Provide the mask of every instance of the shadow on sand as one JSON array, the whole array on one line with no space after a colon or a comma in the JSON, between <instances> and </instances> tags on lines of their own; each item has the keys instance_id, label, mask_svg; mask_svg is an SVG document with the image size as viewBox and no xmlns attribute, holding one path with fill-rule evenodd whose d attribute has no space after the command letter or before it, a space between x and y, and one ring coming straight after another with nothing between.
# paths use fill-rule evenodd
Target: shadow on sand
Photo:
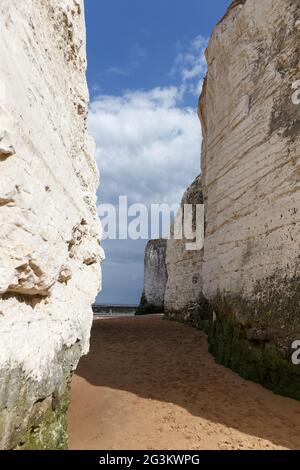
<instances>
[{"instance_id":1,"label":"shadow on sand","mask_svg":"<svg viewBox=\"0 0 300 470\"><path fill-rule=\"evenodd\" d=\"M300 448L300 403L278 396L258 385L243 379L229 370L216 364L208 352L206 336L201 332L184 325L165 321L159 317L116 319L95 321L93 327L90 354L81 360L77 374L93 385L130 392L144 398L173 403L188 410L192 415L203 418L213 423L218 423L252 436L270 441L274 444L292 449Z\"/></svg>"}]
</instances>

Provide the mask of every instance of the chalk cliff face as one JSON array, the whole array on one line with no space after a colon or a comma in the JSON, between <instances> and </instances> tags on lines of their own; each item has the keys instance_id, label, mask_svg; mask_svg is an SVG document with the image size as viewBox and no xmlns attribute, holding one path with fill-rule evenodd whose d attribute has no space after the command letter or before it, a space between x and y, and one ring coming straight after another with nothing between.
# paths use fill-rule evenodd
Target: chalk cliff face
<instances>
[{"instance_id":1,"label":"chalk cliff face","mask_svg":"<svg viewBox=\"0 0 300 470\"><path fill-rule=\"evenodd\" d=\"M196 326L203 326L203 322L208 315L207 303L203 297L202 292L203 285L202 276L203 250L187 250L187 245L193 241L185 238L177 239L174 236L174 226L171 231L171 237L167 244L166 262L168 278L165 295L165 313L169 318L176 319L191 323ZM184 221L184 213L186 204L192 206L193 210L193 231L195 231L196 217L196 205L203 205L203 198L201 178L199 175L185 193L181 202L181 216Z\"/></svg>"},{"instance_id":2,"label":"chalk cliff face","mask_svg":"<svg viewBox=\"0 0 300 470\"><path fill-rule=\"evenodd\" d=\"M277 392L300 398L300 370L291 363L292 340L300 339L300 256L300 91L299 45L300 41L300 5L298 1L274 0L245 0L235 2L214 31L207 50L208 73L204 84L199 110L203 130L202 169L204 199L206 208L206 227L203 269L203 292L213 307L216 319L209 336L211 350L218 360L248 378L263 383Z\"/></svg>"},{"instance_id":3,"label":"chalk cliff face","mask_svg":"<svg viewBox=\"0 0 300 470\"><path fill-rule=\"evenodd\" d=\"M100 287L99 263L103 256L99 243L100 228L96 212L96 189L98 185L98 175L94 157L94 146L86 133L86 123L88 96L85 76L86 64L83 1L73 0L2 0L0 6L0 217L1 224L0 241L0 448L62 448L66 446L65 415L67 404L66 392L69 379L81 355L88 351L92 314L91 305Z\"/></svg>"},{"instance_id":4,"label":"chalk cliff face","mask_svg":"<svg viewBox=\"0 0 300 470\"><path fill-rule=\"evenodd\" d=\"M156 240L150 240L145 248L144 265L144 291L142 296L141 303L138 313L147 313L164 312L164 299L167 280L166 263L166 258L167 240L163 239L158 239Z\"/></svg>"}]
</instances>

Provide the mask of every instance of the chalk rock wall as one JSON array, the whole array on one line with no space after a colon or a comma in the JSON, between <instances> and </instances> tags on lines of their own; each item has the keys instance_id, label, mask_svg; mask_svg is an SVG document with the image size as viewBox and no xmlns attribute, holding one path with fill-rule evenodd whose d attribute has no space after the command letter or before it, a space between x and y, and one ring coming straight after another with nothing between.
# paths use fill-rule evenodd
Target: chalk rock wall
<instances>
[{"instance_id":1,"label":"chalk rock wall","mask_svg":"<svg viewBox=\"0 0 300 470\"><path fill-rule=\"evenodd\" d=\"M206 209L206 228L203 267L203 291L213 308L215 320L209 338L211 350L219 362L231 367L247 378L260 382L280 393L300 399L300 369L291 362L292 342L300 337L300 149L300 77L299 54L300 32L300 1L276 0L244 0L234 2L226 15L214 30L207 52L208 72L201 97L199 110L203 131L202 164L203 190Z\"/></svg>"},{"instance_id":2,"label":"chalk rock wall","mask_svg":"<svg viewBox=\"0 0 300 470\"><path fill-rule=\"evenodd\" d=\"M202 276L203 250L189 250L189 244L196 241L185 238L177 239L174 236L174 225L171 231L171 238L167 242L166 262L168 278L165 295L165 313L167 317L191 323L195 326L203 326L203 322L208 319L208 312L207 303L202 294L203 281ZM184 225L184 221L186 205L192 206L193 222L193 231L195 234L196 216L196 205L203 205L203 198L201 178L199 175L187 190L182 199L180 216Z\"/></svg>"},{"instance_id":3,"label":"chalk rock wall","mask_svg":"<svg viewBox=\"0 0 300 470\"><path fill-rule=\"evenodd\" d=\"M146 246L144 260L144 289L138 313L142 314L145 313L153 313L157 312L162 313L164 310L164 299L167 280L166 261L167 240L163 239L158 239L156 240L150 240Z\"/></svg>"},{"instance_id":4,"label":"chalk rock wall","mask_svg":"<svg viewBox=\"0 0 300 470\"><path fill-rule=\"evenodd\" d=\"M85 76L86 64L83 0L2 0L0 6L0 243L0 448L62 448L66 446L66 426L65 413L68 401L67 396L68 381L81 356L88 351L92 314L91 305L100 287L99 263L103 256L99 243L100 228L96 212L96 189L98 185L98 175L94 157L94 146L86 132L88 94Z\"/></svg>"}]
</instances>

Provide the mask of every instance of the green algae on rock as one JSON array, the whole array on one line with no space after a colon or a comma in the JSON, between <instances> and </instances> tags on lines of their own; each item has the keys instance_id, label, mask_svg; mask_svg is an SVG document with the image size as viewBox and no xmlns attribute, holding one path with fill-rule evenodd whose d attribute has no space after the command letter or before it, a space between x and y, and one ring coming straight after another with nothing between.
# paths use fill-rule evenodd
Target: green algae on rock
<instances>
[{"instance_id":1,"label":"green algae on rock","mask_svg":"<svg viewBox=\"0 0 300 470\"><path fill-rule=\"evenodd\" d=\"M45 404L48 404L48 409L39 416L39 412L30 422L27 430L15 450L66 450L68 446L67 415L70 399L70 393L68 389L63 396L58 400L53 397L49 400L45 399ZM39 404L34 405L38 406Z\"/></svg>"}]
</instances>

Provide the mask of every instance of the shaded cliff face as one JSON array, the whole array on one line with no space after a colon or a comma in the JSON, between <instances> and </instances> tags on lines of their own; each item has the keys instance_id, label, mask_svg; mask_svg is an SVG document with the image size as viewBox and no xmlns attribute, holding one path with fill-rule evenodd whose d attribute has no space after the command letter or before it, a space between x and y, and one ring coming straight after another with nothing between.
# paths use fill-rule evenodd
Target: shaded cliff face
<instances>
[{"instance_id":1,"label":"shaded cliff face","mask_svg":"<svg viewBox=\"0 0 300 470\"><path fill-rule=\"evenodd\" d=\"M98 185L98 175L94 157L94 146L87 135L86 122L88 96L86 82L85 33L82 0L50 0L46 2L31 0L2 0L0 7L0 216L1 223L0 250L0 448L61 448L66 446L65 413L68 401L66 395L67 383L81 355L88 351L92 314L91 305L100 287L99 263L103 256L99 243L100 228L96 212L96 189Z\"/></svg>"},{"instance_id":2,"label":"shaded cliff face","mask_svg":"<svg viewBox=\"0 0 300 470\"><path fill-rule=\"evenodd\" d=\"M299 184L300 164L300 120L299 79L300 5L298 1L268 0L248 0L241 2L235 2L214 31L207 50L208 72L200 102L199 112L203 130L202 165L203 187L206 215L206 227L203 268L203 292L213 307L217 319L210 332L210 348L219 361L231 367L246 377L263 383L277 392L300 398L300 370L290 362L292 341L300 338L299 284L300 276L299 252L300 232L300 188Z\"/></svg>"},{"instance_id":3,"label":"shaded cliff face","mask_svg":"<svg viewBox=\"0 0 300 470\"><path fill-rule=\"evenodd\" d=\"M189 251L186 248L186 244L192 241L184 238L179 241L172 236L167 243L167 249L166 260L168 281L167 282L165 297L165 309L166 315L170 318L191 322L196 326L204 319L202 315L207 316L207 306L203 299L202 290L203 285L202 274L203 250ZM203 198L201 178L199 175L185 193L182 199L181 204L182 216L184 216L184 206L188 204L193 206L194 224L196 217L196 205L203 204Z\"/></svg>"},{"instance_id":4,"label":"shaded cliff face","mask_svg":"<svg viewBox=\"0 0 300 470\"><path fill-rule=\"evenodd\" d=\"M156 240L150 240L146 246L144 260L144 290L141 301L141 305L138 313L153 313L156 311L160 313L164 311L164 299L167 280L166 261L167 240L161 239Z\"/></svg>"}]
</instances>

